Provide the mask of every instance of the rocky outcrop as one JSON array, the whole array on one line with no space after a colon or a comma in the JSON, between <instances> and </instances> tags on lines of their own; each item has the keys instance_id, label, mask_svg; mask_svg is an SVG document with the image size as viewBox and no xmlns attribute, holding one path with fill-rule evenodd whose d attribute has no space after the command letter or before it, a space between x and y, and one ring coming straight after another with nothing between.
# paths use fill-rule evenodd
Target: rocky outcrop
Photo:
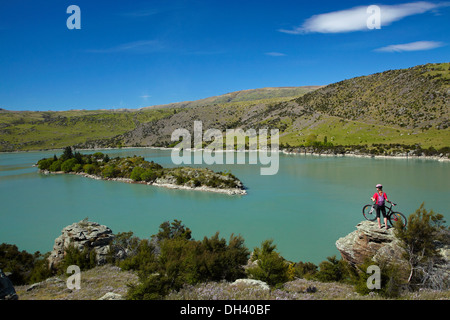
<instances>
[{"instance_id":1,"label":"rocky outcrop","mask_svg":"<svg viewBox=\"0 0 450 320\"><path fill-rule=\"evenodd\" d=\"M48 259L50 268L54 268L61 262L64 257L66 249L71 245L80 250L81 251L87 247L87 248L95 251L96 255L96 261L98 265L104 264L106 262L106 258L109 252L109 246L114 237L111 229L103 225L101 225L95 222L88 221L86 219L68 226L62 229L61 236L55 239L53 250Z\"/></svg>"},{"instance_id":2,"label":"rocky outcrop","mask_svg":"<svg viewBox=\"0 0 450 320\"><path fill-rule=\"evenodd\" d=\"M354 266L364 263L367 258L372 259L376 262L384 262L389 263L394 262L410 270L410 266L403 256L404 250L400 245L400 241L394 236L394 227L387 230L385 228L379 229L377 222L363 221L356 226L357 229L346 236L341 238L336 241L336 247L340 252L343 259ZM434 258L429 270L427 271L430 277L435 277L432 279L441 279L443 288L446 286L450 277L450 231L446 230L441 230L441 241L435 241L438 256Z\"/></svg>"},{"instance_id":3,"label":"rocky outcrop","mask_svg":"<svg viewBox=\"0 0 450 320\"><path fill-rule=\"evenodd\" d=\"M18 300L18 296L12 283L5 273L0 269L0 300Z\"/></svg>"},{"instance_id":4,"label":"rocky outcrop","mask_svg":"<svg viewBox=\"0 0 450 320\"><path fill-rule=\"evenodd\" d=\"M97 300L124 300L124 297L122 295L111 292L108 292L100 298Z\"/></svg>"},{"instance_id":5,"label":"rocky outcrop","mask_svg":"<svg viewBox=\"0 0 450 320\"><path fill-rule=\"evenodd\" d=\"M399 245L399 241L394 234L394 228L385 229L385 227L380 228L379 230L377 222L363 221L356 226L357 229L346 236L341 238L336 241L336 246L340 253L343 259L353 265L362 264L367 258L371 258L375 261L385 261L387 262L395 260L400 261L404 250Z\"/></svg>"},{"instance_id":6,"label":"rocky outcrop","mask_svg":"<svg viewBox=\"0 0 450 320\"><path fill-rule=\"evenodd\" d=\"M246 286L255 286L262 290L266 290L269 291L270 289L269 285L267 283L260 280L250 279L238 279L232 283L232 285L239 286L241 285Z\"/></svg>"}]
</instances>

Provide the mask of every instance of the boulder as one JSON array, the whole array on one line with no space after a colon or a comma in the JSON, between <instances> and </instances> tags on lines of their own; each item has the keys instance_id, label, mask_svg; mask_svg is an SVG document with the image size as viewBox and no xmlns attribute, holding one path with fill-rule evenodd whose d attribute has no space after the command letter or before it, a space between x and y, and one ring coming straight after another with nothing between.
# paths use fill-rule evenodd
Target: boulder
<instances>
[{"instance_id":1,"label":"boulder","mask_svg":"<svg viewBox=\"0 0 450 320\"><path fill-rule=\"evenodd\" d=\"M336 241L336 246L340 253L341 253L342 259L353 265L358 265L364 263L365 259L372 258L375 262L380 261L390 262L394 260L397 261L401 261L404 250L400 247L400 243L394 234L394 228L390 228L386 230L384 226L380 229L377 222L363 221L356 225L357 229L346 236L341 238Z\"/></svg>"},{"instance_id":2,"label":"boulder","mask_svg":"<svg viewBox=\"0 0 450 320\"><path fill-rule=\"evenodd\" d=\"M116 293L110 292L108 292L100 298L97 300L124 300L124 297L121 295Z\"/></svg>"},{"instance_id":3,"label":"boulder","mask_svg":"<svg viewBox=\"0 0 450 320\"><path fill-rule=\"evenodd\" d=\"M270 290L270 288L268 284L267 283L260 280L250 279L238 279L231 284L233 285L239 285L241 284L245 286L247 285L254 286L258 287L263 290Z\"/></svg>"},{"instance_id":4,"label":"boulder","mask_svg":"<svg viewBox=\"0 0 450 320\"><path fill-rule=\"evenodd\" d=\"M81 251L86 247L95 251L96 255L96 261L98 265L106 264L106 258L109 252L109 246L114 237L114 236L110 228L95 222L88 221L86 219L68 226L62 229L61 236L55 239L53 250L48 259L50 268L54 268L57 264L61 262L64 257L66 249L71 245L77 248Z\"/></svg>"},{"instance_id":5,"label":"boulder","mask_svg":"<svg viewBox=\"0 0 450 320\"><path fill-rule=\"evenodd\" d=\"M0 268L0 300L18 300L18 296L12 283L2 270Z\"/></svg>"}]
</instances>

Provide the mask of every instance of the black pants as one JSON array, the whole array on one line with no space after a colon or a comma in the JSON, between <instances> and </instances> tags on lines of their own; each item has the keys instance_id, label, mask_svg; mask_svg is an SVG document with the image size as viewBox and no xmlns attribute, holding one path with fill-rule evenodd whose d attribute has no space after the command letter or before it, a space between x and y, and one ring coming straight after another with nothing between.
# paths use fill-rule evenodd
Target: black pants
<instances>
[{"instance_id":1,"label":"black pants","mask_svg":"<svg viewBox=\"0 0 450 320\"><path fill-rule=\"evenodd\" d=\"M376 214L377 218L380 218L380 210L383 215L383 218L386 218L386 209L385 205L379 206L380 205L375 205L376 210Z\"/></svg>"}]
</instances>

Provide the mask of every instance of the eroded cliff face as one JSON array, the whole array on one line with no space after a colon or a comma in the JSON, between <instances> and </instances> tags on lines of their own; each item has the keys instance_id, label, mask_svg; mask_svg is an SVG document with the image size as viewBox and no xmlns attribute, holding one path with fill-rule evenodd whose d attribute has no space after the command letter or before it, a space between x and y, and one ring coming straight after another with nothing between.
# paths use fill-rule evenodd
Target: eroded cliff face
<instances>
[{"instance_id":1,"label":"eroded cliff face","mask_svg":"<svg viewBox=\"0 0 450 320\"><path fill-rule=\"evenodd\" d=\"M394 260L401 261L401 258L404 251L400 246L399 239L398 241L394 234L394 228L385 229L385 227L379 228L377 222L363 221L356 226L357 229L346 236L341 238L336 241L336 247L340 252L343 259L353 265L363 264L366 258L371 258L375 261L382 261L389 262Z\"/></svg>"}]
</instances>

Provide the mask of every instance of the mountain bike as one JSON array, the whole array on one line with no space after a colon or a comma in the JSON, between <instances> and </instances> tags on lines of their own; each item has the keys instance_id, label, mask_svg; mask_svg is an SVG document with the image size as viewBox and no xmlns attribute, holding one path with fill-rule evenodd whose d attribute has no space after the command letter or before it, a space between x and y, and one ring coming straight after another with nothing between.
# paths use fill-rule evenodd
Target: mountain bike
<instances>
[{"instance_id":1,"label":"mountain bike","mask_svg":"<svg viewBox=\"0 0 450 320\"><path fill-rule=\"evenodd\" d=\"M392 227L395 223L400 222L402 227L406 227L407 223L407 220L405 216L401 213L392 211L392 208L398 204L396 204L391 202L391 203L390 207L386 206L386 217ZM376 205L374 204L368 204L363 207L362 211L365 218L370 221L374 221L377 219L376 212Z\"/></svg>"}]
</instances>

